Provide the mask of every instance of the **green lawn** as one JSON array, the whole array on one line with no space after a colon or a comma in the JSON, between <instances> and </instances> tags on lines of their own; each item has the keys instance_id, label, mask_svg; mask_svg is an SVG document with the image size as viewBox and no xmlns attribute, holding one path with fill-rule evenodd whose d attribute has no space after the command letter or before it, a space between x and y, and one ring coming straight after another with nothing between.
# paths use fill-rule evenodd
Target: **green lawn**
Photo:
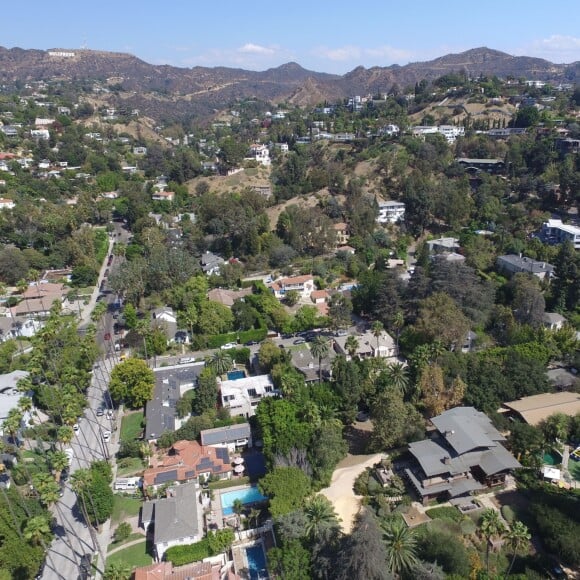
<instances>
[{"instance_id":1,"label":"green lawn","mask_svg":"<svg viewBox=\"0 0 580 580\"><path fill-rule=\"evenodd\" d=\"M575 461L571 459L570 458L568 465L568 469L573 478L577 481L580 481L580 461Z\"/></svg>"},{"instance_id":2,"label":"green lawn","mask_svg":"<svg viewBox=\"0 0 580 580\"><path fill-rule=\"evenodd\" d=\"M121 542L117 542L113 541L108 547L107 550L109 552L123 545L133 541L141 538L145 538L145 535L141 533L131 533L126 539Z\"/></svg>"},{"instance_id":3,"label":"green lawn","mask_svg":"<svg viewBox=\"0 0 580 580\"><path fill-rule=\"evenodd\" d=\"M120 441L126 441L140 438L143 429L141 425L143 420L143 412L139 411L123 416L121 427Z\"/></svg>"},{"instance_id":4,"label":"green lawn","mask_svg":"<svg viewBox=\"0 0 580 580\"><path fill-rule=\"evenodd\" d=\"M140 543L118 551L107 558L107 564L113 562L122 562L132 567L132 568L151 565L153 561L152 557L146 552L147 542L144 540Z\"/></svg>"},{"instance_id":5,"label":"green lawn","mask_svg":"<svg viewBox=\"0 0 580 580\"><path fill-rule=\"evenodd\" d=\"M125 496L115 493L113 509L111 517L111 524L117 524L129 517L133 517L138 515L142 504L141 500L129 496Z\"/></svg>"},{"instance_id":6,"label":"green lawn","mask_svg":"<svg viewBox=\"0 0 580 580\"><path fill-rule=\"evenodd\" d=\"M119 460L118 459L117 477L127 477L141 474L144 468L143 465L143 461L139 458L124 458Z\"/></svg>"}]
</instances>

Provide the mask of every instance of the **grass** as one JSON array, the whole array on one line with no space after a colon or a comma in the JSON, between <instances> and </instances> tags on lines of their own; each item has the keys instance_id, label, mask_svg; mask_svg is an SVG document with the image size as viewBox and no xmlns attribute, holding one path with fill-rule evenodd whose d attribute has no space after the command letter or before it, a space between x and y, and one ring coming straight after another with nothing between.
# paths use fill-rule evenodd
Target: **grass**
<instances>
[{"instance_id":1,"label":"grass","mask_svg":"<svg viewBox=\"0 0 580 580\"><path fill-rule=\"evenodd\" d=\"M569 460L568 467L569 472L576 481L580 481L580 461Z\"/></svg>"},{"instance_id":2,"label":"grass","mask_svg":"<svg viewBox=\"0 0 580 580\"><path fill-rule=\"evenodd\" d=\"M461 513L456 507L448 506L444 506L442 507L438 507L426 510L426 514L433 519L447 519L456 522L462 521L464 516Z\"/></svg>"},{"instance_id":3,"label":"grass","mask_svg":"<svg viewBox=\"0 0 580 580\"><path fill-rule=\"evenodd\" d=\"M127 518L137 516L139 513L140 508L142 504L141 500L132 497L119 494L115 494L113 509L110 522L114 524L119 523Z\"/></svg>"},{"instance_id":4,"label":"grass","mask_svg":"<svg viewBox=\"0 0 580 580\"><path fill-rule=\"evenodd\" d=\"M109 552L123 545L133 541L141 538L145 538L144 534L140 533L132 533L124 540L120 542L113 541L108 547L107 550Z\"/></svg>"},{"instance_id":5,"label":"grass","mask_svg":"<svg viewBox=\"0 0 580 580\"><path fill-rule=\"evenodd\" d=\"M122 419L120 439L122 441L128 441L140 438L143 429L142 424L144 415L142 411L126 414Z\"/></svg>"},{"instance_id":6,"label":"grass","mask_svg":"<svg viewBox=\"0 0 580 580\"><path fill-rule=\"evenodd\" d=\"M127 477L137 475L144 471L143 461L139 458L124 458L117 461L117 477Z\"/></svg>"},{"instance_id":7,"label":"grass","mask_svg":"<svg viewBox=\"0 0 580 580\"><path fill-rule=\"evenodd\" d=\"M247 476L242 477L228 480L215 481L208 484L210 489L223 489L236 486L249 484L251 479Z\"/></svg>"},{"instance_id":8,"label":"grass","mask_svg":"<svg viewBox=\"0 0 580 580\"><path fill-rule=\"evenodd\" d=\"M121 562L132 567L132 568L151 565L153 561L152 557L147 552L147 543L145 539L141 543L128 547L113 554L107 558L107 564L115 562Z\"/></svg>"}]
</instances>

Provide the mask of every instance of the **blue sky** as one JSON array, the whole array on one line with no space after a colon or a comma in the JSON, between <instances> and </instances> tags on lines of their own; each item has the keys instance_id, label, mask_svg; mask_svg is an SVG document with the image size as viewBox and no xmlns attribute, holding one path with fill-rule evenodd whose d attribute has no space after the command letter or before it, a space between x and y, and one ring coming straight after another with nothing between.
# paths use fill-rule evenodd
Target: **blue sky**
<instances>
[{"instance_id":1,"label":"blue sky","mask_svg":"<svg viewBox=\"0 0 580 580\"><path fill-rule=\"evenodd\" d=\"M485 46L516 55L536 56L560 63L580 60L580 9L575 0L527 0L487 0L483 2L471 0L413 0L409 2L382 0L322 0L252 3L239 0L167 0L163 2L148 0L53 0L49 2L30 0L26 3L6 2L2 9L3 24L0 45L9 48L81 48L129 52L150 63L188 67L199 66L225 66L261 70L294 61L311 70L343 74L358 66L386 66L430 59L449 53Z\"/></svg>"}]
</instances>

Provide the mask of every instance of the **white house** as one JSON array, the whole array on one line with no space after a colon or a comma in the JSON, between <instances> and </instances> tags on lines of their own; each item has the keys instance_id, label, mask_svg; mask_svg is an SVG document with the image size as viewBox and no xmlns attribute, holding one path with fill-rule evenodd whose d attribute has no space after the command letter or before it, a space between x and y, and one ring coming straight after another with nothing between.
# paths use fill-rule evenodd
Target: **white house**
<instances>
[{"instance_id":1,"label":"white house","mask_svg":"<svg viewBox=\"0 0 580 580\"><path fill-rule=\"evenodd\" d=\"M300 294L301 298L306 300L309 299L311 294L315 290L314 279L311 275L304 275L300 276L297 276L279 279L269 286L273 290L275 297L282 300L289 291L294 290Z\"/></svg>"},{"instance_id":2,"label":"white house","mask_svg":"<svg viewBox=\"0 0 580 580\"><path fill-rule=\"evenodd\" d=\"M266 145L258 144L252 144L249 151L248 158L256 161L262 165L267 166L271 164L271 160L269 154L269 150Z\"/></svg>"},{"instance_id":3,"label":"white house","mask_svg":"<svg viewBox=\"0 0 580 580\"><path fill-rule=\"evenodd\" d=\"M464 136L465 134L465 128L462 126L446 125L442 125L438 127L438 132L444 136L449 143L454 143L457 137Z\"/></svg>"},{"instance_id":4,"label":"white house","mask_svg":"<svg viewBox=\"0 0 580 580\"><path fill-rule=\"evenodd\" d=\"M379 210L379 214L377 218L377 223L396 223L404 219L405 211L405 205L403 202L391 201L383 201L378 203Z\"/></svg>"},{"instance_id":5,"label":"white house","mask_svg":"<svg viewBox=\"0 0 580 580\"><path fill-rule=\"evenodd\" d=\"M580 250L580 227L575 226L563 223L561 219L549 219L548 221L543 223L540 234L542 241L551 244L563 243L565 241L570 241L576 250Z\"/></svg>"},{"instance_id":6,"label":"white house","mask_svg":"<svg viewBox=\"0 0 580 580\"><path fill-rule=\"evenodd\" d=\"M255 410L261 399L265 397L278 395L279 393L275 388L270 375L258 375L232 380L220 381L219 386L222 406L230 411L231 416L239 416L248 418L254 416Z\"/></svg>"},{"instance_id":7,"label":"white house","mask_svg":"<svg viewBox=\"0 0 580 580\"><path fill-rule=\"evenodd\" d=\"M152 200L157 201L167 201L172 203L174 201L175 197L175 192L157 191L152 194Z\"/></svg>"},{"instance_id":8,"label":"white house","mask_svg":"<svg viewBox=\"0 0 580 580\"><path fill-rule=\"evenodd\" d=\"M356 351L356 356L360 358L394 358L398 356L397 348L394 339L385 331L381 332L378 338L369 330L360 334L354 335L357 340L358 344ZM346 345L349 335L339 336L334 338L333 348L339 355L343 355L350 361L350 355Z\"/></svg>"},{"instance_id":9,"label":"white house","mask_svg":"<svg viewBox=\"0 0 580 580\"><path fill-rule=\"evenodd\" d=\"M12 209L16 206L15 205L14 201L12 199L4 198L0 198L0 210L7 209Z\"/></svg>"},{"instance_id":10,"label":"white house","mask_svg":"<svg viewBox=\"0 0 580 580\"><path fill-rule=\"evenodd\" d=\"M237 424L221 427L203 430L200 432L201 444L207 446L227 447L229 452L233 454L240 449L253 446L250 424L246 423Z\"/></svg>"}]
</instances>

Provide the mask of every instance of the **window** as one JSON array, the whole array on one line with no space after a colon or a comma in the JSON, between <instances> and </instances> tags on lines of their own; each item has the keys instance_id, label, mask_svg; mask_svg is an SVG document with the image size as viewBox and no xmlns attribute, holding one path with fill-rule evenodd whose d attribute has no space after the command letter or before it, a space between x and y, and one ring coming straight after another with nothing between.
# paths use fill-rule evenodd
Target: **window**
<instances>
[{"instance_id":1,"label":"window","mask_svg":"<svg viewBox=\"0 0 580 580\"><path fill-rule=\"evenodd\" d=\"M274 392L273 391L273 387L269 385L265 387L265 392L268 393Z\"/></svg>"},{"instance_id":2,"label":"window","mask_svg":"<svg viewBox=\"0 0 580 580\"><path fill-rule=\"evenodd\" d=\"M257 395L257 390L254 388L249 388L247 391L248 395L253 398L255 398L259 395Z\"/></svg>"}]
</instances>

